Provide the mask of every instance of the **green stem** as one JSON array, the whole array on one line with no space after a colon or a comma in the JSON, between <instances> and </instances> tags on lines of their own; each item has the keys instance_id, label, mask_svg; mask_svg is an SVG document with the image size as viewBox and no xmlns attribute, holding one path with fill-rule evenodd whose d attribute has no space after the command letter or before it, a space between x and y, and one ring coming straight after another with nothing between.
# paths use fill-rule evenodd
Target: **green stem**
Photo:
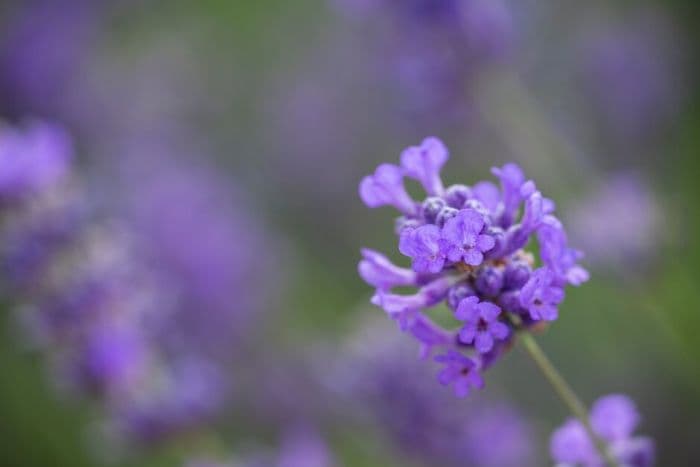
<instances>
[{"instance_id":1,"label":"green stem","mask_svg":"<svg viewBox=\"0 0 700 467\"><path fill-rule=\"evenodd\" d=\"M619 465L610 452L606 444L594 431L589 420L587 408L562 376L554 366L529 331L523 330L520 334L520 338L526 351L533 360L560 398L573 414L582 424L601 456L610 467L619 467Z\"/></svg>"}]
</instances>

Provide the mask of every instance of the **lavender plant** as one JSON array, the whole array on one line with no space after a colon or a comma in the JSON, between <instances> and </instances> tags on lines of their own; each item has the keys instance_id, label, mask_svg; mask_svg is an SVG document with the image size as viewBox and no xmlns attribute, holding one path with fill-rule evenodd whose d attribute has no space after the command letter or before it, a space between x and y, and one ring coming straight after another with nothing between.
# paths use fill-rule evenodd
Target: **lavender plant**
<instances>
[{"instance_id":1,"label":"lavender plant","mask_svg":"<svg viewBox=\"0 0 700 467\"><path fill-rule=\"evenodd\" d=\"M255 220L232 202L226 186L199 165L169 164L167 174L139 192L143 217L115 219L98 216L70 163L73 153L69 137L58 127L35 122L24 129L3 128L0 132L0 225L3 295L15 305L36 347L45 352L58 383L73 394L93 400L107 429L116 438L149 447L173 439L182 433L207 430L228 401L234 357L256 303L247 285L255 271L264 272L265 255L249 253L259 239Z\"/></svg>"},{"instance_id":2,"label":"lavender plant","mask_svg":"<svg viewBox=\"0 0 700 467\"><path fill-rule=\"evenodd\" d=\"M474 388L481 389L484 385L482 374L499 360L518 338L557 393L574 414L601 458L612 467L627 461L607 445L605 437L594 428L583 404L552 364L532 336L532 330L543 328L557 319L567 285L579 286L588 280L588 272L578 264L583 254L569 245L564 226L556 216L554 202L542 195L532 180L528 180L516 164L508 164L491 170L500 182L500 189L491 181L482 181L470 186L458 184L446 187L439 173L450 156L446 147L438 138L426 138L420 145L410 147L402 152L400 165L383 164L360 182L359 193L367 207L393 206L401 212L395 227L400 253L411 259L411 269L399 267L378 251L364 249L358 268L360 276L377 290L371 302L380 307L421 345L421 353L425 358L437 349L438 353L433 359L443 366L437 378L442 385L452 385L456 396L465 397ZM431 308L444 302L452 312L456 325L452 327L438 325L426 312ZM404 186L405 177L419 181L428 196L421 202L415 202ZM393 288L417 288L413 295L396 294ZM537 241L539 252L537 256L531 251L531 239Z\"/></svg>"}]
</instances>

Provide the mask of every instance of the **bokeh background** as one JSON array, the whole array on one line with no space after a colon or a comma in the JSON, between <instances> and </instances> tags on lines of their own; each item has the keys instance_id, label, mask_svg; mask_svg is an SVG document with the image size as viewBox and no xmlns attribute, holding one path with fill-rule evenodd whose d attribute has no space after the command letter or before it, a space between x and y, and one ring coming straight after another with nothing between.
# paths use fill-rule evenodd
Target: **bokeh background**
<instances>
[{"instance_id":1,"label":"bokeh background","mask_svg":"<svg viewBox=\"0 0 700 467\"><path fill-rule=\"evenodd\" d=\"M528 360L517 348L487 375L486 403L464 402L464 420L478 418L480 408L493 403L517 414L524 442L510 447L521 461L454 461L441 445L409 430L431 424L410 411L426 397L441 411L455 402L437 385L425 395L435 369L426 361L405 370L415 351L368 301L371 292L355 273L361 246L393 251L392 219L387 211L365 209L357 195L357 182L380 163L397 161L400 150L431 134L443 138L452 151L445 177L448 183L470 183L488 176L490 167L515 160L557 204L575 245L584 250L592 281L568 294L560 319L539 340L587 403L606 393L625 392L636 400L644 417L641 431L656 439L660 466L685 466L700 463L700 313L698 306L700 224L697 217L700 134L700 96L697 91L697 3L689 1L604 2L512 0L469 12L457 32L444 1L318 0L247 2L240 1L22 0L0 5L0 117L13 125L39 118L62 125L71 135L76 149L76 171L92 210L132 228L168 278L166 290L180 290L192 300L182 324L186 329L233 326L239 331L214 339L212 355L235 355L225 373L233 380L230 399L209 423L165 441L132 444L114 441L105 431L100 403L67 390L46 352L33 349L8 286L0 324L0 464L9 466L178 465L190 456L276 452L302 430L340 465L547 465L548 435L568 414ZM370 385L391 370L407 381L383 396ZM438 423L452 440L452 422Z\"/></svg>"}]
</instances>

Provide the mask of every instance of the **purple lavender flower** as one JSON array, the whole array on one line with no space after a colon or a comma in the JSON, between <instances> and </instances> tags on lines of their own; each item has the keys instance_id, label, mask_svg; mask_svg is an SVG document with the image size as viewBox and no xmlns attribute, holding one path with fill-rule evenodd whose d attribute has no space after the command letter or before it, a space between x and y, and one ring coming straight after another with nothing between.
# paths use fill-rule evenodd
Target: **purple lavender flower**
<instances>
[{"instance_id":1,"label":"purple lavender flower","mask_svg":"<svg viewBox=\"0 0 700 467\"><path fill-rule=\"evenodd\" d=\"M610 395L601 398L596 401L591 410L590 419L593 429L605 442L609 443L611 453L621 465L632 467L648 467L654 464L655 452L654 443L650 438L632 436L639 423L640 417L634 403L625 395ZM580 465L587 467L600 467L605 466L582 424L577 419L570 419L553 433L551 438L550 447L552 458L557 462Z\"/></svg>"},{"instance_id":2,"label":"purple lavender flower","mask_svg":"<svg viewBox=\"0 0 700 467\"><path fill-rule=\"evenodd\" d=\"M7 9L11 18L0 51L0 104L14 115L22 117L29 114L55 118L68 116L71 110L75 82L80 79L81 71L92 53L103 13L109 2L82 0L37 0L25 2L16 2L19 6Z\"/></svg>"},{"instance_id":3,"label":"purple lavender flower","mask_svg":"<svg viewBox=\"0 0 700 467\"><path fill-rule=\"evenodd\" d=\"M190 165L183 159L169 159L153 179L146 177L148 161L142 158L138 167L140 189L129 192L138 199L138 209L124 209L111 221L101 220L96 210L83 213L85 194L77 178L69 173L70 143L64 133L47 124L35 124L26 132L6 129L0 132L0 159L9 158L1 177L4 191L0 208L0 237L10 240L29 236L42 239L58 237L61 241L44 242L38 254L34 242L2 242L0 258L6 267L29 264L19 281L13 273L5 276L7 298L27 313L22 319L33 332L34 343L45 351L63 387L92 396L101 402L107 426L121 437L146 443L168 439L173 433L196 428L215 418L226 401L238 343L245 338L251 316L260 304L249 285L264 269L272 244L264 239L250 215L236 204L226 185L200 162ZM53 221L75 211L81 212L80 221L56 230Z\"/></svg>"},{"instance_id":4,"label":"purple lavender flower","mask_svg":"<svg viewBox=\"0 0 700 467\"><path fill-rule=\"evenodd\" d=\"M558 316L558 311L557 307L564 297L564 293L563 289L554 285L554 274L550 269L543 267L534 271L528 281L522 288L520 295L520 302L523 307L527 309L532 319L550 321L556 320Z\"/></svg>"},{"instance_id":5,"label":"purple lavender flower","mask_svg":"<svg viewBox=\"0 0 700 467\"><path fill-rule=\"evenodd\" d=\"M537 231L538 239L541 245L541 254L543 262L554 274L554 280L560 284L568 283L576 286L587 281L589 277L587 271L577 265L578 260L582 258L583 254L579 251L568 247L568 240L562 224L559 220L552 216L547 216L540 227Z\"/></svg>"},{"instance_id":6,"label":"purple lavender flower","mask_svg":"<svg viewBox=\"0 0 700 467\"><path fill-rule=\"evenodd\" d=\"M22 130L6 127L0 128L0 201L10 198L20 198L41 190L47 189L67 174L72 152L71 143L66 133L60 127L41 122L33 122Z\"/></svg>"},{"instance_id":7,"label":"purple lavender flower","mask_svg":"<svg viewBox=\"0 0 700 467\"><path fill-rule=\"evenodd\" d=\"M454 350L450 350L445 354L436 356L434 360L445 365L438 376L438 381L443 385L453 385L456 397L466 397L469 393L472 387L479 389L483 388L484 382L481 376L476 362L460 353Z\"/></svg>"},{"instance_id":8,"label":"purple lavender flower","mask_svg":"<svg viewBox=\"0 0 700 467\"><path fill-rule=\"evenodd\" d=\"M443 142L436 138L426 138L420 145L407 148L401 155L401 164L405 171L406 175L419 181L423 186L429 195L443 195L444 189L440 175L440 170L449 158L449 153Z\"/></svg>"},{"instance_id":9,"label":"purple lavender flower","mask_svg":"<svg viewBox=\"0 0 700 467\"><path fill-rule=\"evenodd\" d=\"M389 164L383 164L378 167L373 175L368 176L363 179L360 185L360 195L365 204L372 208L387 205L391 205L395 207L406 214L414 214L416 211L416 205L405 190L403 183L403 172L399 167Z\"/></svg>"},{"instance_id":10,"label":"purple lavender flower","mask_svg":"<svg viewBox=\"0 0 700 467\"><path fill-rule=\"evenodd\" d=\"M408 202L404 204L421 209L409 211L402 207L403 203L394 203L402 213L397 230L399 251L412 259L412 268L418 277L390 263L376 253L363 251L364 260L360 264L360 273L364 280L378 289L371 302L381 307L421 344L423 356L434 349L441 350L440 361L446 365L439 379L444 383L457 382L457 392L465 395L469 386L480 387L480 372L495 363L506 350L517 325L527 327L558 318L558 307L564 298L564 287L569 284L578 285L587 280L588 274L578 263L582 253L570 247L562 223L554 216L555 204L543 196L518 166L509 163L492 171L502 181L500 191L492 182L482 181L472 186L452 185L446 191L438 173L447 158L447 149L435 138L427 138L420 147L412 147L402 153L404 169L423 184L428 196L422 203ZM427 310L444 301L455 313L455 318L465 322L460 331L436 325L427 315ZM396 295L391 289L397 286L421 287L416 294ZM398 167L390 166L394 175L393 184L403 196L404 192ZM539 243L539 261L525 249L534 237ZM363 199L371 207L376 206L376 198Z\"/></svg>"},{"instance_id":11,"label":"purple lavender flower","mask_svg":"<svg viewBox=\"0 0 700 467\"><path fill-rule=\"evenodd\" d=\"M453 218L447 221L442 231L442 238L444 241L443 249L448 259L453 262L458 262L462 261L471 266L477 266L481 264L483 260L484 254L495 246L495 241L493 237L484 233L485 222L483 217L480 213L473 209L463 209Z\"/></svg>"},{"instance_id":12,"label":"purple lavender flower","mask_svg":"<svg viewBox=\"0 0 700 467\"><path fill-rule=\"evenodd\" d=\"M361 277L367 282L379 289L390 289L394 287L402 286L417 285L418 280L418 276L416 272L409 269L397 267L385 256L373 250L363 248L362 253L364 260L359 263L358 270Z\"/></svg>"},{"instance_id":13,"label":"purple lavender flower","mask_svg":"<svg viewBox=\"0 0 700 467\"><path fill-rule=\"evenodd\" d=\"M588 259L600 266L624 269L625 272L638 271L640 265L653 258L656 243L663 240L663 227L661 207L655 198L652 187L637 175L630 173L619 173L607 178L572 207L569 221L572 227L572 238L586 250Z\"/></svg>"},{"instance_id":14,"label":"purple lavender flower","mask_svg":"<svg viewBox=\"0 0 700 467\"><path fill-rule=\"evenodd\" d=\"M490 352L494 346L494 341L506 339L510 333L509 327L498 319L501 314L501 308L491 302L480 302L477 296L472 296L464 299L459 305L454 316L461 321L465 321L465 324L459 334L460 340L466 344L474 344L477 351L483 354Z\"/></svg>"},{"instance_id":15,"label":"purple lavender flower","mask_svg":"<svg viewBox=\"0 0 700 467\"><path fill-rule=\"evenodd\" d=\"M433 225L425 225L412 230L405 230L401 236L399 248L400 252L408 257L412 258L412 266L413 270L419 273L437 273L441 271L445 263L445 254L440 241L442 237L440 229Z\"/></svg>"},{"instance_id":16,"label":"purple lavender flower","mask_svg":"<svg viewBox=\"0 0 700 467\"><path fill-rule=\"evenodd\" d=\"M282 467L330 467L335 464L328 447L320 435L308 426L301 426L288 430L283 440L280 450L279 456L275 465Z\"/></svg>"}]
</instances>

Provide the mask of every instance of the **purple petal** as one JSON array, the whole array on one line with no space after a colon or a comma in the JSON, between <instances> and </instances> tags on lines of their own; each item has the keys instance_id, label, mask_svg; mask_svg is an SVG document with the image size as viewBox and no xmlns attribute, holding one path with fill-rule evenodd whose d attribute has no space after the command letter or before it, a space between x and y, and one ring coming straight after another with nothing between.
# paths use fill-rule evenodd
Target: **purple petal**
<instances>
[{"instance_id":1,"label":"purple petal","mask_svg":"<svg viewBox=\"0 0 700 467\"><path fill-rule=\"evenodd\" d=\"M489 332L496 338L500 340L506 339L510 333L510 328L504 323L499 321L495 321L489 325Z\"/></svg>"},{"instance_id":2,"label":"purple petal","mask_svg":"<svg viewBox=\"0 0 700 467\"><path fill-rule=\"evenodd\" d=\"M464 252L463 258L465 263L474 266L480 265L483 261L483 254L479 251L475 249L469 249Z\"/></svg>"},{"instance_id":3,"label":"purple petal","mask_svg":"<svg viewBox=\"0 0 700 467\"><path fill-rule=\"evenodd\" d=\"M479 235L477 239L476 246L480 251L485 252L491 250L495 245L495 240L492 236L486 235Z\"/></svg>"},{"instance_id":4,"label":"purple petal","mask_svg":"<svg viewBox=\"0 0 700 467\"><path fill-rule=\"evenodd\" d=\"M490 322L494 321L498 317L501 312L501 308L493 303L486 301L479 303L478 307L480 315L485 321Z\"/></svg>"},{"instance_id":5,"label":"purple petal","mask_svg":"<svg viewBox=\"0 0 700 467\"><path fill-rule=\"evenodd\" d=\"M484 331L478 333L476 337L475 346L478 352L482 353L486 353L490 351L493 347L494 342L492 337L490 333Z\"/></svg>"}]
</instances>

